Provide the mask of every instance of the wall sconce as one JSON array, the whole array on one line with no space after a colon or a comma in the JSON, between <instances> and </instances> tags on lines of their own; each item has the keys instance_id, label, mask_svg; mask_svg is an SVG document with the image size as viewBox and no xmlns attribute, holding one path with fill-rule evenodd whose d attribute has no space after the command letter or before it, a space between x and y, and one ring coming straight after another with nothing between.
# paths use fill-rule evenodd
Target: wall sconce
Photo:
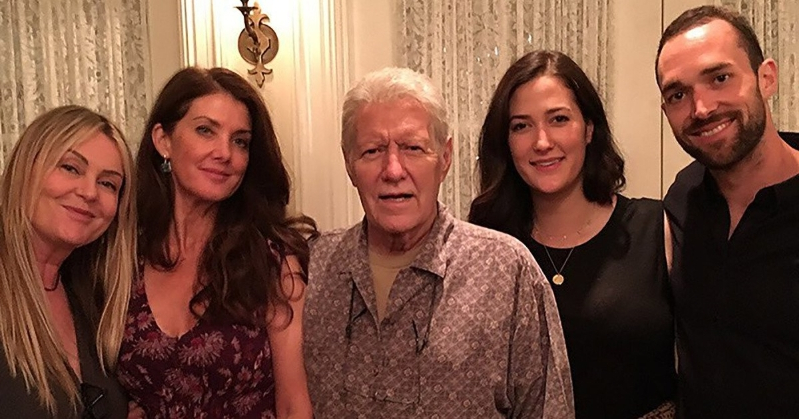
<instances>
[{"instance_id":1,"label":"wall sconce","mask_svg":"<svg viewBox=\"0 0 799 419\"><path fill-rule=\"evenodd\" d=\"M268 24L269 20L268 16L262 13L256 2L251 8L248 4L250 0L241 0L242 6L235 7L243 13L244 27L238 38L238 49L241 56L247 63L254 65L252 69L247 70L249 74L254 76L258 87L263 87L266 75L271 74L273 70L264 66L274 59L279 49L279 42L277 34Z\"/></svg>"}]
</instances>

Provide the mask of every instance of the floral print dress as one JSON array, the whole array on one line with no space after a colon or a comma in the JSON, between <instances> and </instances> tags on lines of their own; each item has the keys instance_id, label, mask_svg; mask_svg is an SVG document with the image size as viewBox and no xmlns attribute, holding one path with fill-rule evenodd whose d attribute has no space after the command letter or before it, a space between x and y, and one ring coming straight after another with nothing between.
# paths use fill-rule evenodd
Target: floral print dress
<instances>
[{"instance_id":1,"label":"floral print dress","mask_svg":"<svg viewBox=\"0 0 799 419\"><path fill-rule=\"evenodd\" d=\"M166 335L156 323L148 303L143 279L139 278L134 286L118 367L118 379L133 400L145 410L148 418L167 418L171 419L192 418L274 418L275 400L271 353L266 329L234 324L214 324L201 320L185 334L177 338Z\"/></svg>"}]
</instances>

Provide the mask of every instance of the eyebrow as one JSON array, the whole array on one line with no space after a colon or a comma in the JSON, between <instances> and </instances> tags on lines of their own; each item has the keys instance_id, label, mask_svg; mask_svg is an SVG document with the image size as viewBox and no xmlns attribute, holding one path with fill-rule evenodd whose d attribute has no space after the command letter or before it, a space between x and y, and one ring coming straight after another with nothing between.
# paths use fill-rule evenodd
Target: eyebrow
<instances>
[{"instance_id":1,"label":"eyebrow","mask_svg":"<svg viewBox=\"0 0 799 419\"><path fill-rule=\"evenodd\" d=\"M700 74L703 75L707 75L715 73L721 70L723 70L731 66L731 64L726 62L723 62L710 67L703 70Z\"/></svg>"},{"instance_id":2,"label":"eyebrow","mask_svg":"<svg viewBox=\"0 0 799 419\"><path fill-rule=\"evenodd\" d=\"M216 128L221 127L222 124L214 119L203 115L199 115L201 116L194 117L193 120L205 120L207 121ZM252 130L246 129L241 129L234 132L235 133L242 133L251 134Z\"/></svg>"},{"instance_id":3,"label":"eyebrow","mask_svg":"<svg viewBox=\"0 0 799 419\"><path fill-rule=\"evenodd\" d=\"M80 160L86 165L89 165L89 162L87 158L75 150L69 148L68 152L72 154ZM124 180L124 175L114 170L105 169L101 171L101 175L108 175L117 176Z\"/></svg>"},{"instance_id":4,"label":"eyebrow","mask_svg":"<svg viewBox=\"0 0 799 419\"><path fill-rule=\"evenodd\" d=\"M571 109L570 107L566 106L559 106L547 110L546 109L545 114L550 115L558 112L565 111L570 111ZM525 119L530 118L530 116L526 114L519 114L517 115L512 115L510 116L510 120L517 119Z\"/></svg>"},{"instance_id":5,"label":"eyebrow","mask_svg":"<svg viewBox=\"0 0 799 419\"><path fill-rule=\"evenodd\" d=\"M727 62L723 62L704 69L700 73L700 75L705 76L713 74L717 72L731 67L731 63ZM683 83L678 80L667 82L662 89L663 93L679 88L686 87Z\"/></svg>"}]
</instances>

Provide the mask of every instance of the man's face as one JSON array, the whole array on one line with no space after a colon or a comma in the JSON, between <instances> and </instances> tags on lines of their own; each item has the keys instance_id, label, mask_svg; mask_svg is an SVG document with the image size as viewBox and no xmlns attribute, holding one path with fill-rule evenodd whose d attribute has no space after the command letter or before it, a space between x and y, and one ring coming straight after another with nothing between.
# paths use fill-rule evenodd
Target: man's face
<instances>
[{"instance_id":1,"label":"man's face","mask_svg":"<svg viewBox=\"0 0 799 419\"><path fill-rule=\"evenodd\" d=\"M759 143L763 135L766 121L766 111L764 99L760 89L759 76L751 68L746 51L739 43L739 33L728 23L721 20L714 20L684 32L668 41L662 49L657 68L663 100L662 108L678 142L687 153L709 168L720 170L729 169L748 156Z\"/></svg>"},{"instance_id":2,"label":"man's face","mask_svg":"<svg viewBox=\"0 0 799 419\"><path fill-rule=\"evenodd\" d=\"M348 173L359 194L366 216L370 238L380 240L398 236L422 237L432 225L437 215L437 194L450 165L451 141L442 147L430 134L430 117L422 106L410 99L401 99L385 103L373 103L365 105L358 111L356 119L356 137L346 157Z\"/></svg>"}]
</instances>

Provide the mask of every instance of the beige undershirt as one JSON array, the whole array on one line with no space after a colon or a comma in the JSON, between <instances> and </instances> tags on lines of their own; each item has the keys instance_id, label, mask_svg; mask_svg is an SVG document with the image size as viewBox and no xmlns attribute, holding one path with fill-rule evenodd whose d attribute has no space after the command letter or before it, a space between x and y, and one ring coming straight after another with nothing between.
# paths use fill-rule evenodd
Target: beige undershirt
<instances>
[{"instance_id":1,"label":"beige undershirt","mask_svg":"<svg viewBox=\"0 0 799 419\"><path fill-rule=\"evenodd\" d=\"M386 312L391 288L399 271L404 268L408 267L420 252L422 246L418 245L413 248L403 253L394 255L387 255L379 254L370 249L369 252L369 263L374 283L374 287L378 314L378 322L382 322Z\"/></svg>"}]
</instances>

